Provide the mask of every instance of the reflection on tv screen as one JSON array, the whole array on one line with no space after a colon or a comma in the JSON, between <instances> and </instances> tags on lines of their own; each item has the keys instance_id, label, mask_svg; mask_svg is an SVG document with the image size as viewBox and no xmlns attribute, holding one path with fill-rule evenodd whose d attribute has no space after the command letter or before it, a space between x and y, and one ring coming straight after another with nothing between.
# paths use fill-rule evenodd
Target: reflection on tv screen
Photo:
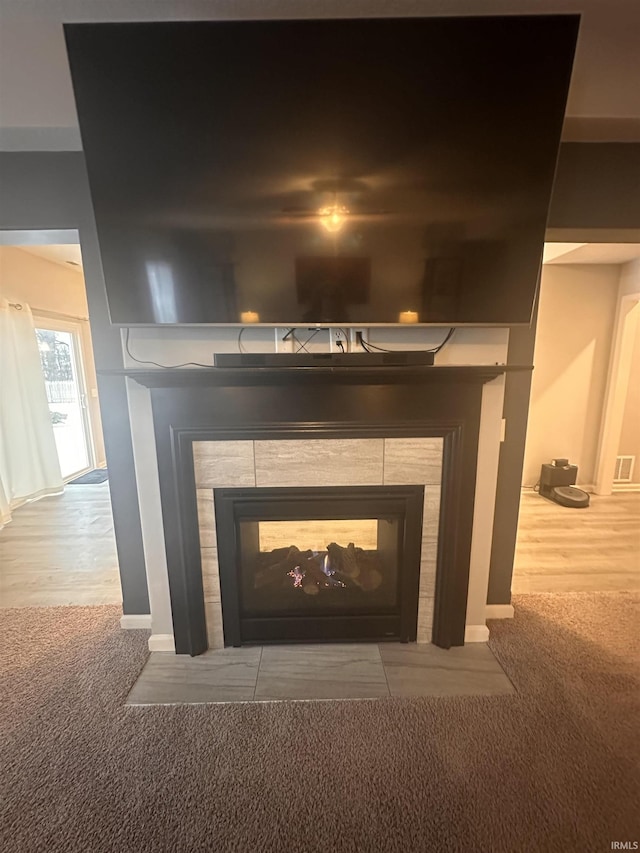
<instances>
[{"instance_id":1,"label":"reflection on tv screen","mask_svg":"<svg viewBox=\"0 0 640 853\"><path fill-rule=\"evenodd\" d=\"M536 289L548 209L577 32L577 15L274 21L232 21L66 26L67 42L112 319L115 323L381 324L407 322L459 325L529 323Z\"/></svg>"}]
</instances>

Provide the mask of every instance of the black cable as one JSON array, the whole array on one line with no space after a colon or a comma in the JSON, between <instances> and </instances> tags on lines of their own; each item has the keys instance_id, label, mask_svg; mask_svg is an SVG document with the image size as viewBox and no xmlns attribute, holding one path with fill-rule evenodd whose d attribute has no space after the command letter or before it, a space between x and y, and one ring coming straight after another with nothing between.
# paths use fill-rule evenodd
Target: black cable
<instances>
[{"instance_id":1,"label":"black cable","mask_svg":"<svg viewBox=\"0 0 640 853\"><path fill-rule=\"evenodd\" d=\"M370 353L376 350L384 352L389 352L388 350L384 350L375 346L364 339L362 332L356 332L356 342L359 343L363 350Z\"/></svg>"},{"instance_id":2,"label":"black cable","mask_svg":"<svg viewBox=\"0 0 640 853\"><path fill-rule=\"evenodd\" d=\"M320 330L316 329L304 342L300 342L300 345L296 352L297 353L304 349L304 351L308 353L306 346L316 336Z\"/></svg>"},{"instance_id":3,"label":"black cable","mask_svg":"<svg viewBox=\"0 0 640 853\"><path fill-rule=\"evenodd\" d=\"M302 351L309 352L306 348L306 343L308 343L312 336L308 338L303 342L298 339L296 335L297 327L290 327L282 338L282 342L284 342L291 338L293 346L293 352L296 353Z\"/></svg>"},{"instance_id":4,"label":"black cable","mask_svg":"<svg viewBox=\"0 0 640 853\"><path fill-rule=\"evenodd\" d=\"M377 346L368 341L366 341L362 336L361 340L363 344L364 343L368 349L367 351L373 350L386 353L392 352L392 350L385 349Z\"/></svg>"},{"instance_id":5,"label":"black cable","mask_svg":"<svg viewBox=\"0 0 640 853\"><path fill-rule=\"evenodd\" d=\"M176 365L166 365L158 363L154 361L146 360L141 360L135 357L131 352L129 345L130 330L127 326L126 330L125 341L125 349L128 356L135 362L139 364L149 364L164 369L175 369L190 366L194 366L208 368L214 366L205 364L193 362L188 362Z\"/></svg>"},{"instance_id":6,"label":"black cable","mask_svg":"<svg viewBox=\"0 0 640 853\"><path fill-rule=\"evenodd\" d=\"M363 337L362 332L358 331L356 333L356 343L360 345L362 349L366 352L371 352L366 343Z\"/></svg>"},{"instance_id":7,"label":"black cable","mask_svg":"<svg viewBox=\"0 0 640 853\"><path fill-rule=\"evenodd\" d=\"M365 340L361 332L358 332L355 336L365 351L369 352L373 350L386 353L397 352L403 352L396 350L391 350L379 347ZM425 350L427 352L433 353L435 354L439 352L451 338L456 329L455 327L451 327L445 338L437 347Z\"/></svg>"},{"instance_id":8,"label":"black cable","mask_svg":"<svg viewBox=\"0 0 640 853\"><path fill-rule=\"evenodd\" d=\"M429 351L437 354L441 350L450 339L455 331L455 327L451 327L448 333L440 345Z\"/></svg>"},{"instance_id":9,"label":"black cable","mask_svg":"<svg viewBox=\"0 0 640 853\"><path fill-rule=\"evenodd\" d=\"M284 342L291 338L293 346L293 352L300 351L300 347L304 348L304 343L301 344L298 340L295 333L296 331L296 327L290 327L284 335L281 340ZM296 346L300 346L298 350L295 349Z\"/></svg>"}]
</instances>

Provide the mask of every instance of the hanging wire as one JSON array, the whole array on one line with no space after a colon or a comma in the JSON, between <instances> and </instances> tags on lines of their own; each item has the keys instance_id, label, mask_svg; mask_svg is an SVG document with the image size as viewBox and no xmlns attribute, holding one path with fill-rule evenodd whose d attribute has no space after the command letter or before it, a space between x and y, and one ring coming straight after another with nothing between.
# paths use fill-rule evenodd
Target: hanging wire
<instances>
[{"instance_id":1,"label":"hanging wire","mask_svg":"<svg viewBox=\"0 0 640 853\"><path fill-rule=\"evenodd\" d=\"M452 326L444 339L437 347L433 348L430 352L437 353L442 349L451 338L457 328L453 327Z\"/></svg>"},{"instance_id":2,"label":"hanging wire","mask_svg":"<svg viewBox=\"0 0 640 853\"><path fill-rule=\"evenodd\" d=\"M366 352L377 351L387 353L402 352L398 350L390 350L374 345L365 339L361 332L357 332L357 338L363 348ZM451 327L443 341L437 347L424 350L424 351L436 354L442 350L442 349L451 338L456 330L456 327Z\"/></svg>"},{"instance_id":3,"label":"hanging wire","mask_svg":"<svg viewBox=\"0 0 640 853\"><path fill-rule=\"evenodd\" d=\"M297 353L303 350L308 353L307 345L314 339L320 330L316 329L304 342L300 344L299 348L295 352Z\"/></svg>"},{"instance_id":4,"label":"hanging wire","mask_svg":"<svg viewBox=\"0 0 640 853\"><path fill-rule=\"evenodd\" d=\"M160 368L170 370L190 366L203 367L208 368L214 366L195 362L187 362L175 365L169 365L161 364L157 362L149 360L141 360L133 355L130 349L130 330L127 326L125 337L125 349L128 356L136 363L147 365L153 365Z\"/></svg>"},{"instance_id":5,"label":"hanging wire","mask_svg":"<svg viewBox=\"0 0 640 853\"><path fill-rule=\"evenodd\" d=\"M301 340L297 333L301 330L297 327L291 327L282 338L283 342L291 338L293 345L293 352L295 353L304 352L309 353L307 346L316 336L321 331L326 331L326 329L321 328L307 329L308 332L313 332L305 340Z\"/></svg>"}]
</instances>

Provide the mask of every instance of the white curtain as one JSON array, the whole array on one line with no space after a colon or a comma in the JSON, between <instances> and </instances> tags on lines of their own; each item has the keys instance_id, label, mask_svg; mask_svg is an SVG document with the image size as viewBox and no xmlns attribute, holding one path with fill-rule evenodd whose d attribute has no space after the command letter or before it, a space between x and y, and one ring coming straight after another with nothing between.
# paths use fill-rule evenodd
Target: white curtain
<instances>
[{"instance_id":1,"label":"white curtain","mask_svg":"<svg viewBox=\"0 0 640 853\"><path fill-rule=\"evenodd\" d=\"M28 501L63 491L63 483L49 410L32 315L29 306L23 303L20 309L11 306L6 299L0 298L0 526L11 520L11 510Z\"/></svg>"}]
</instances>

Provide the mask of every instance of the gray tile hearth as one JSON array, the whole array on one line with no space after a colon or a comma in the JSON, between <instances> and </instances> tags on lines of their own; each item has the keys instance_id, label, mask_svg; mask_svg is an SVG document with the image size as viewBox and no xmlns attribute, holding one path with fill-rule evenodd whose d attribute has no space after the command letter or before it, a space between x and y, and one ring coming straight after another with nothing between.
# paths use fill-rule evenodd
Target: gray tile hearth
<instances>
[{"instance_id":1,"label":"gray tile hearth","mask_svg":"<svg viewBox=\"0 0 640 853\"><path fill-rule=\"evenodd\" d=\"M252 700L254 695L261 653L261 648L246 648L236 649L221 649L193 657L165 652L155 652L151 654L142 672L129 694L126 703L132 705L231 702Z\"/></svg>"},{"instance_id":2,"label":"gray tile hearth","mask_svg":"<svg viewBox=\"0 0 640 853\"><path fill-rule=\"evenodd\" d=\"M310 645L264 647L258 677L255 700L292 699L342 699L375 698L388 695L388 689L379 649L376 644L341 645L314 644Z\"/></svg>"},{"instance_id":3,"label":"gray tile hearth","mask_svg":"<svg viewBox=\"0 0 640 853\"><path fill-rule=\"evenodd\" d=\"M379 646L391 695L397 696L495 695L515 692L513 686L489 647L482 642L445 650L430 644L386 644Z\"/></svg>"},{"instance_id":4,"label":"gray tile hearth","mask_svg":"<svg viewBox=\"0 0 640 853\"><path fill-rule=\"evenodd\" d=\"M487 644L471 644L446 651L429 644L372 643L368 644L326 644L232 648L212 650L196 658L168 653L152 653L127 699L128 705L210 703L295 700L345 700L393 697L473 695L496 695L514 693L514 688Z\"/></svg>"}]
</instances>

